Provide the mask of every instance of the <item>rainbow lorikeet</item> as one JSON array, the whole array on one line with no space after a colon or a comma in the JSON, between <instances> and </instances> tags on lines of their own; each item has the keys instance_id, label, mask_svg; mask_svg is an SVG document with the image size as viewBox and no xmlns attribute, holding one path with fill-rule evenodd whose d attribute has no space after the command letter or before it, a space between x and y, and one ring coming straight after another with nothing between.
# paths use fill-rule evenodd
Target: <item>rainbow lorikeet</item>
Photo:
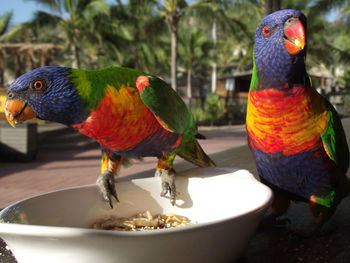
<instances>
[{"instance_id":1,"label":"rainbow lorikeet","mask_svg":"<svg viewBox=\"0 0 350 263\"><path fill-rule=\"evenodd\" d=\"M176 200L175 174L173 167L174 157L178 155L190 162L202 167L215 165L213 161L205 154L195 137L199 137L194 119L186 105L174 90L162 80L154 76L133 69L117 67L112 67L95 70L81 70L62 67L48 66L35 69L20 76L8 88L7 99L5 106L5 114L11 125L18 121L23 121L36 117L40 119L66 124L83 134L97 141L102 147L101 175L97 178L97 183L106 201L113 207L112 203L113 197L118 200L114 182L114 177L119 166L128 158L138 158L148 156L154 156L158 158L158 165L155 173L162 178L162 196L169 194L172 205Z\"/></svg>"},{"instance_id":2,"label":"rainbow lorikeet","mask_svg":"<svg viewBox=\"0 0 350 263\"><path fill-rule=\"evenodd\" d=\"M289 206L291 201L308 201L311 214L313 230L318 229L334 212L337 206L344 197L348 195L350 186L346 173L349 165L349 152L346 137L339 117L333 106L312 87L305 66L307 37L306 32L306 17L299 11L289 9L275 12L264 18L257 28L255 34L254 59L253 74L250 87L247 110L246 126L248 135L248 143L254 157L258 173L262 181L272 188L274 192L274 198L271 215L277 223L278 217L285 213Z\"/></svg>"}]
</instances>

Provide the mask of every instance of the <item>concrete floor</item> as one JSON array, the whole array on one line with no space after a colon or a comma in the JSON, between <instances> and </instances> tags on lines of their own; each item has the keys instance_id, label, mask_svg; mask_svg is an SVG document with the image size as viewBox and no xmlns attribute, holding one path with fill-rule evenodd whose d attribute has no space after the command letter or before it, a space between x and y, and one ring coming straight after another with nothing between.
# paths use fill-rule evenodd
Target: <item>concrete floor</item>
<instances>
[{"instance_id":1,"label":"concrete floor","mask_svg":"<svg viewBox=\"0 0 350 263\"><path fill-rule=\"evenodd\" d=\"M64 126L53 124L55 125L39 126L39 148L36 161L32 162L20 162L0 163L0 208L5 207L14 202L36 195L65 188L88 184L94 184L100 172L100 150L97 143L84 136L79 134ZM205 151L210 155L215 154L236 147L246 145L245 129L244 125L232 127L223 127L215 129L209 127L201 129L201 133L208 139L199 141ZM147 157L140 161L133 161L134 165L120 170L119 177L123 177L132 175L136 177L141 177L143 172L148 171L154 172L157 164L157 159L152 157ZM177 157L175 160L175 169L178 171L194 166Z\"/></svg>"}]
</instances>

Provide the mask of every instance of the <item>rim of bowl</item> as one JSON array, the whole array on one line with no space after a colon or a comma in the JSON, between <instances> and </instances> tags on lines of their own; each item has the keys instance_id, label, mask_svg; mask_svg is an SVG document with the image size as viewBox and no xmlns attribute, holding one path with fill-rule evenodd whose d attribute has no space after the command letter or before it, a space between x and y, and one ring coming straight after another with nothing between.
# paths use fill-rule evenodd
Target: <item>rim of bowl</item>
<instances>
[{"instance_id":1,"label":"rim of bowl","mask_svg":"<svg viewBox=\"0 0 350 263\"><path fill-rule=\"evenodd\" d=\"M250 214L253 214L263 209L267 209L272 201L272 192L268 187L267 192L268 192L266 200L259 206L253 209L237 215L226 217L219 219L207 222L196 223L192 225L183 226L179 227L163 229L146 230L140 231L119 231L96 229L80 227L58 226L37 225L27 224L22 224L7 222L9 223L4 222L0 223L0 234L2 233L22 235L35 235L39 236L45 234L45 236L54 235L61 235L66 232L72 235L81 235L82 233L91 235L92 234L102 234L122 236L133 236L156 235L177 232L190 231L195 230L201 228L206 228L240 218ZM91 185L81 186L86 187ZM73 187L76 188L81 188L79 187Z\"/></svg>"},{"instance_id":2,"label":"rim of bowl","mask_svg":"<svg viewBox=\"0 0 350 263\"><path fill-rule=\"evenodd\" d=\"M69 233L70 235L93 234L102 234L122 236L134 236L155 235L195 230L199 228L205 228L212 227L217 224L224 223L228 221L243 217L249 214L253 214L263 209L267 209L272 202L273 193L271 189L256 179L251 182L262 188L265 188L266 193L266 197L264 202L255 208L240 214L219 219L207 222L197 223L190 225L179 227L160 229L136 231L119 231L96 229L80 227L58 226L23 224L7 222L0 222L0 234L2 233L22 235L52 236L54 233L64 237L63 233ZM5 211L25 201L58 192L73 190L84 188L95 188L97 184L89 184L87 185L75 186L53 191L30 197L16 202L6 207L0 211L0 218ZM231 169L231 172L246 169L238 169L227 167L216 167L219 169L229 173L228 169ZM133 179L135 180L150 179L146 177L146 178ZM121 181L127 181L126 179Z\"/></svg>"}]
</instances>

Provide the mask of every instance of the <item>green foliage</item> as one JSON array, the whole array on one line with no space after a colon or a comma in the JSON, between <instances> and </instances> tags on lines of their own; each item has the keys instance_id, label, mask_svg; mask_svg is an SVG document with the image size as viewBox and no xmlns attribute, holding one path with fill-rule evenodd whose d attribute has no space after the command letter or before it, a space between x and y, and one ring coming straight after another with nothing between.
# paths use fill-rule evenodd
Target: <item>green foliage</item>
<instances>
[{"instance_id":1,"label":"green foliage","mask_svg":"<svg viewBox=\"0 0 350 263\"><path fill-rule=\"evenodd\" d=\"M4 35L4 33L8 30L11 19L12 19L13 13L12 11L6 13L1 16L0 17L0 36Z\"/></svg>"},{"instance_id":2,"label":"green foliage","mask_svg":"<svg viewBox=\"0 0 350 263\"><path fill-rule=\"evenodd\" d=\"M62 1L58 0L30 0L38 3L51 9L50 13L41 11L36 13L34 20L24 24L24 27L16 29L18 32L25 31L33 37L34 37L38 34L43 34L42 29L50 38L54 39L57 38L57 33L55 29L59 29L61 33L59 37L66 48L65 51L72 67L80 68L82 65L82 59L89 58L85 52L86 50L85 42L101 42L98 34L96 34L93 20L98 16L104 16L108 17L110 13L109 5L103 0L66 0Z\"/></svg>"},{"instance_id":3,"label":"green foliage","mask_svg":"<svg viewBox=\"0 0 350 263\"><path fill-rule=\"evenodd\" d=\"M195 119L197 124L204 123L206 120L206 115L204 111L201 107L197 107L199 108L192 109L192 113Z\"/></svg>"},{"instance_id":4,"label":"green foliage","mask_svg":"<svg viewBox=\"0 0 350 263\"><path fill-rule=\"evenodd\" d=\"M221 68L220 73L225 74L227 69L234 67L237 71L251 69L253 65L252 62L252 58L254 43L255 30L257 26L263 18L263 10L259 1L249 0L245 1L231 1L230 4L225 11L226 20L225 25L221 30L220 38L218 39L217 52L217 56L218 64Z\"/></svg>"},{"instance_id":5,"label":"green foliage","mask_svg":"<svg viewBox=\"0 0 350 263\"><path fill-rule=\"evenodd\" d=\"M193 110L193 113L197 123L208 124L212 125L217 124L221 121L224 116L225 111L224 106L219 95L214 93L210 93L207 97L204 104L204 108L198 108Z\"/></svg>"},{"instance_id":6,"label":"green foliage","mask_svg":"<svg viewBox=\"0 0 350 263\"><path fill-rule=\"evenodd\" d=\"M179 56L179 60L186 70L192 69L192 74L196 75L200 75L200 71L199 73L198 70L202 66L206 66L210 65L211 58L210 53L212 47L212 43L207 39L204 32L197 28L192 28L187 25L182 27L179 36L179 44L178 48Z\"/></svg>"},{"instance_id":7,"label":"green foliage","mask_svg":"<svg viewBox=\"0 0 350 263\"><path fill-rule=\"evenodd\" d=\"M338 83L342 84L346 89L350 90L350 70L346 70L348 71L345 71L343 77L338 79Z\"/></svg>"},{"instance_id":8,"label":"green foliage","mask_svg":"<svg viewBox=\"0 0 350 263\"><path fill-rule=\"evenodd\" d=\"M247 99L237 99L230 101L226 107L226 109L219 95L211 93L207 98L204 104L203 108L199 107L192 110L194 116L197 124L202 125L215 125L245 123L247 104Z\"/></svg>"},{"instance_id":9,"label":"green foliage","mask_svg":"<svg viewBox=\"0 0 350 263\"><path fill-rule=\"evenodd\" d=\"M4 34L0 41L16 43L23 42L60 44L65 46L65 50L55 57L52 63L78 67L84 69L95 69L114 65L134 68L160 76L169 76L171 65L171 36L168 31L175 30L178 37L178 76L187 73L207 82L210 77L212 64L217 64L218 76L231 74L232 70L251 70L253 62L252 58L255 29L264 16L264 1L252 0L199 0L195 1L175 0L158 1L154 0L117 0L113 2L104 0L25 0L35 2L39 5L47 8L48 12L36 11L34 20L9 27L12 12L0 15L0 34ZM337 81L348 87L350 82L350 2L339 0L301 0L299 1L281 1L282 7L298 9L306 14L308 21L308 47L307 67L318 67L321 63L334 75L338 67L344 69L346 75ZM327 16L331 10L339 10L339 17L334 21L328 21ZM204 116L213 116L198 109L197 118L209 120ZM9 68L14 64L14 57L7 57ZM214 42L213 32L216 27L216 37Z\"/></svg>"},{"instance_id":10,"label":"green foliage","mask_svg":"<svg viewBox=\"0 0 350 263\"><path fill-rule=\"evenodd\" d=\"M170 35L167 27L175 28L178 35L182 38L190 32L189 28L197 30L193 36L193 40L198 40L196 49L190 50L180 43L178 47L180 67L189 68L189 63L194 64L191 74L204 78L208 76L208 68L213 61L214 53L218 54L216 59L221 68L231 67L233 63L249 66L251 58L250 51L245 51L248 42L252 46L252 34L247 32L252 30L246 26L255 27L252 18L256 18L256 1L239 1L217 0L213 1L201 0L188 4L188 1L181 0L169 0L161 2L154 0L130 0L126 1L116 0L114 4L108 5L105 0L25 0L35 2L47 8L48 12L37 11L33 20L26 23L14 26L6 36L6 41L13 42L48 42L65 45L64 56L64 65L90 69L113 65L127 66L160 75L169 75L170 69ZM218 42L215 53L213 49L212 38L208 33L214 20L217 22L218 32ZM241 49L238 56L233 54L233 49ZM186 56L190 52L195 56Z\"/></svg>"},{"instance_id":11,"label":"green foliage","mask_svg":"<svg viewBox=\"0 0 350 263\"><path fill-rule=\"evenodd\" d=\"M122 64L127 66L156 74L161 74L165 72L167 68L166 49L161 48L169 44L165 43L163 38L159 37L163 34L167 33L166 23L160 15L154 11L157 7L158 2L154 0L150 1L140 0L131 0L124 4L120 3L117 5L111 7L113 11L110 20L119 23L112 35L110 31L105 31L101 26L100 31L104 33L104 39L108 41L108 39L114 39L110 44L115 46L117 50L127 50L128 52L123 54L122 60ZM122 45L118 45L122 39ZM123 35L119 34L123 31Z\"/></svg>"},{"instance_id":12,"label":"green foliage","mask_svg":"<svg viewBox=\"0 0 350 263\"><path fill-rule=\"evenodd\" d=\"M223 116L224 112L224 106L221 100L219 95L214 93L212 93L208 95L204 104L204 110L209 120L214 121L218 119Z\"/></svg>"},{"instance_id":13,"label":"green foliage","mask_svg":"<svg viewBox=\"0 0 350 263\"><path fill-rule=\"evenodd\" d=\"M242 98L238 98L231 101L230 101L226 107L225 118L230 124L237 123L245 123L247 110L247 99Z\"/></svg>"}]
</instances>

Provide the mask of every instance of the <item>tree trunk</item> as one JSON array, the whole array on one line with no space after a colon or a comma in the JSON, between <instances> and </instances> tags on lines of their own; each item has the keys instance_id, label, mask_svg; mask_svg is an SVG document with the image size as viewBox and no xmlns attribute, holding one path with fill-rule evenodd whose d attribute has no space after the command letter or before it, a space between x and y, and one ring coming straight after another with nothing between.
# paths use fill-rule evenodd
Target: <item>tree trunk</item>
<instances>
[{"instance_id":1,"label":"tree trunk","mask_svg":"<svg viewBox=\"0 0 350 263\"><path fill-rule=\"evenodd\" d=\"M22 76L22 70L23 66L21 60L21 56L19 52L17 51L16 50L14 54L15 62L15 76L16 78L20 76L21 74Z\"/></svg>"},{"instance_id":2,"label":"tree trunk","mask_svg":"<svg viewBox=\"0 0 350 263\"><path fill-rule=\"evenodd\" d=\"M212 78L211 89L212 93L215 93L216 91L216 87L217 71L217 64L214 62L212 65Z\"/></svg>"},{"instance_id":3,"label":"tree trunk","mask_svg":"<svg viewBox=\"0 0 350 263\"><path fill-rule=\"evenodd\" d=\"M204 86L203 83L202 79L200 79L199 86L200 102L200 106L203 110L204 109L205 95L206 95L203 87Z\"/></svg>"},{"instance_id":4,"label":"tree trunk","mask_svg":"<svg viewBox=\"0 0 350 263\"><path fill-rule=\"evenodd\" d=\"M189 100L188 106L191 110L192 94L192 85L191 81L192 69L188 69L187 74L187 96Z\"/></svg>"},{"instance_id":5,"label":"tree trunk","mask_svg":"<svg viewBox=\"0 0 350 263\"><path fill-rule=\"evenodd\" d=\"M73 57L72 68L80 68L80 61L79 50L76 44L74 43L72 46Z\"/></svg>"},{"instance_id":6,"label":"tree trunk","mask_svg":"<svg viewBox=\"0 0 350 263\"><path fill-rule=\"evenodd\" d=\"M174 90L177 91L177 31L173 29L171 29L171 85Z\"/></svg>"},{"instance_id":7,"label":"tree trunk","mask_svg":"<svg viewBox=\"0 0 350 263\"><path fill-rule=\"evenodd\" d=\"M216 59L216 51L217 35L216 20L214 17L212 28L213 49L214 57L214 61L212 65L212 69L211 84L211 92L214 93L216 92L216 88L217 72L217 65L215 61Z\"/></svg>"},{"instance_id":8,"label":"tree trunk","mask_svg":"<svg viewBox=\"0 0 350 263\"><path fill-rule=\"evenodd\" d=\"M5 54L1 49L0 52L0 88L3 88L4 86L4 74L6 65L5 64Z\"/></svg>"},{"instance_id":9,"label":"tree trunk","mask_svg":"<svg viewBox=\"0 0 350 263\"><path fill-rule=\"evenodd\" d=\"M27 72L33 69L33 63L34 65L33 56L33 51L32 49L28 49L25 55L25 63L24 61L25 65L24 64L25 68L26 73Z\"/></svg>"},{"instance_id":10,"label":"tree trunk","mask_svg":"<svg viewBox=\"0 0 350 263\"><path fill-rule=\"evenodd\" d=\"M79 41L78 36L78 32L77 28L74 28L72 32L72 37L71 41L72 47L71 45L73 57L72 68L80 68L80 60L79 49L77 44Z\"/></svg>"},{"instance_id":11,"label":"tree trunk","mask_svg":"<svg viewBox=\"0 0 350 263\"><path fill-rule=\"evenodd\" d=\"M281 9L281 0L265 0L265 16L267 16L269 14Z\"/></svg>"},{"instance_id":12,"label":"tree trunk","mask_svg":"<svg viewBox=\"0 0 350 263\"><path fill-rule=\"evenodd\" d=\"M46 66L45 65L45 60L46 54L45 50L41 50L39 54L39 63L40 67Z\"/></svg>"}]
</instances>

